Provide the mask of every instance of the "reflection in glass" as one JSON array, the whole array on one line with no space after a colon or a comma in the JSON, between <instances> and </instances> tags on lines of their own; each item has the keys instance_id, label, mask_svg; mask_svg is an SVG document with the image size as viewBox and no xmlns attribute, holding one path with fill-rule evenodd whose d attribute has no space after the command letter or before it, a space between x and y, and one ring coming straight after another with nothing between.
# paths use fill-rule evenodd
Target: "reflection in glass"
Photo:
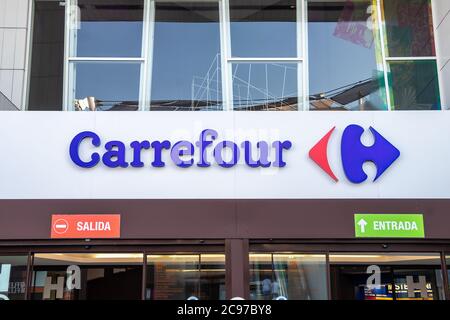
<instances>
[{"instance_id":1,"label":"reflection in glass","mask_svg":"<svg viewBox=\"0 0 450 320\"><path fill-rule=\"evenodd\" d=\"M151 110L222 110L222 94L220 54L220 35L218 3L202 1L194 2L164 2L155 3L155 14L151 100Z\"/></svg>"},{"instance_id":2,"label":"reflection in glass","mask_svg":"<svg viewBox=\"0 0 450 320\"><path fill-rule=\"evenodd\" d=\"M389 63L390 73L389 71L392 96L392 108L396 110L440 110L441 108L438 78L436 60L429 60L427 61L398 61Z\"/></svg>"},{"instance_id":3,"label":"reflection in glass","mask_svg":"<svg viewBox=\"0 0 450 320\"><path fill-rule=\"evenodd\" d=\"M148 300L184 300L189 299L212 300L225 299L225 256L221 254L201 254L185 255L176 254L172 255L151 255L147 256L147 273L145 298Z\"/></svg>"},{"instance_id":4,"label":"reflection in glass","mask_svg":"<svg viewBox=\"0 0 450 320\"><path fill-rule=\"evenodd\" d=\"M296 0L268 0L252 1L230 0L231 42L231 47L232 55L236 57L297 57L296 20Z\"/></svg>"},{"instance_id":5,"label":"reflection in glass","mask_svg":"<svg viewBox=\"0 0 450 320\"><path fill-rule=\"evenodd\" d=\"M143 255L136 253L113 254L105 253L100 253L96 254L38 254L34 255L33 275L31 289L31 300L139 300L142 296L142 277ZM81 276L80 289L67 287L68 267L73 265L78 266L81 271ZM58 290L51 284L57 284L59 283L63 286Z\"/></svg>"},{"instance_id":6,"label":"reflection in glass","mask_svg":"<svg viewBox=\"0 0 450 320\"><path fill-rule=\"evenodd\" d=\"M325 255L301 254L250 254L250 298L253 300L270 300L284 298L291 300L323 300L327 299L327 282L326 259Z\"/></svg>"},{"instance_id":7,"label":"reflection in glass","mask_svg":"<svg viewBox=\"0 0 450 320\"><path fill-rule=\"evenodd\" d=\"M387 55L390 57L407 57L430 56L435 56L435 47L433 31L433 26L431 4L431 0L384 0L384 11L387 39Z\"/></svg>"},{"instance_id":8,"label":"reflection in glass","mask_svg":"<svg viewBox=\"0 0 450 320\"><path fill-rule=\"evenodd\" d=\"M444 300L444 289L441 269L440 254L400 253L385 254L371 253L365 254L339 253L330 255L330 263L332 298L338 300ZM379 268L380 274L380 283L373 282L374 268Z\"/></svg>"},{"instance_id":9,"label":"reflection in glass","mask_svg":"<svg viewBox=\"0 0 450 320\"><path fill-rule=\"evenodd\" d=\"M376 9L371 0L364 0L344 1L334 0L328 1L308 0L309 74L310 110L387 110L382 57L377 24Z\"/></svg>"},{"instance_id":10,"label":"reflection in glass","mask_svg":"<svg viewBox=\"0 0 450 320\"><path fill-rule=\"evenodd\" d=\"M30 76L28 110L37 111L61 111L63 107L63 92L64 46L65 10L58 2L40 1L35 1L34 6L33 26Z\"/></svg>"},{"instance_id":11,"label":"reflection in glass","mask_svg":"<svg viewBox=\"0 0 450 320\"><path fill-rule=\"evenodd\" d=\"M69 78L73 80L70 93L73 100L73 108L77 111L134 111L138 110L139 106L140 71L141 67L139 63L121 63L115 62L109 63L103 62L79 62L71 64Z\"/></svg>"},{"instance_id":12,"label":"reflection in glass","mask_svg":"<svg viewBox=\"0 0 450 320\"><path fill-rule=\"evenodd\" d=\"M27 256L0 256L0 302L5 299L12 300L25 300L25 293L27 273Z\"/></svg>"},{"instance_id":13,"label":"reflection in glass","mask_svg":"<svg viewBox=\"0 0 450 320\"><path fill-rule=\"evenodd\" d=\"M73 0L73 5L70 10L71 16L69 27L70 27L70 52L71 56L84 57L140 57L142 45L143 15L144 0Z\"/></svg>"},{"instance_id":14,"label":"reflection in glass","mask_svg":"<svg viewBox=\"0 0 450 320\"><path fill-rule=\"evenodd\" d=\"M444 300L444 294L443 281L440 268L438 269L417 267L417 269L412 270L399 267L394 270L395 292L396 300ZM410 286L414 288L409 288Z\"/></svg>"},{"instance_id":15,"label":"reflection in glass","mask_svg":"<svg viewBox=\"0 0 450 320\"><path fill-rule=\"evenodd\" d=\"M233 98L234 110L241 111L281 111L298 110L298 88L297 83L298 65L293 63L289 64L273 63L239 63L233 65L232 71L233 77Z\"/></svg>"}]
</instances>

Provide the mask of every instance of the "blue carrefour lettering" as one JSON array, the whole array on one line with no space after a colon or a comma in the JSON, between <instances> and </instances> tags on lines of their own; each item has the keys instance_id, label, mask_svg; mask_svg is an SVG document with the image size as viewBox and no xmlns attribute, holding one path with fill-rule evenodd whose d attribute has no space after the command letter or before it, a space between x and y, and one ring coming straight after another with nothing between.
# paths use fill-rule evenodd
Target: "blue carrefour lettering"
<instances>
[{"instance_id":1,"label":"blue carrefour lettering","mask_svg":"<svg viewBox=\"0 0 450 320\"><path fill-rule=\"evenodd\" d=\"M234 142L228 141L224 141L220 143L214 148L214 157L218 165L225 168L230 168L236 165L239 159L240 155L240 151L238 147ZM223 155L223 150L225 150L227 149L231 150L231 160L227 162L227 161L224 160Z\"/></svg>"},{"instance_id":2,"label":"blue carrefour lettering","mask_svg":"<svg viewBox=\"0 0 450 320\"><path fill-rule=\"evenodd\" d=\"M125 159L126 155L126 149L125 144L120 141L110 141L104 146L107 151L102 158L103 163L108 167L115 168L120 167L125 168L129 166Z\"/></svg>"},{"instance_id":3,"label":"blue carrefour lettering","mask_svg":"<svg viewBox=\"0 0 450 320\"><path fill-rule=\"evenodd\" d=\"M130 166L134 168L145 167L146 163L150 166L158 168L166 167L166 161L170 161L175 165L182 168L188 168L193 166L195 162L198 167L205 168L213 165L226 168L231 168L237 165L242 155L244 164L251 168L266 168L271 166L278 167L283 167L287 165L283 158L284 152L290 149L293 144L289 141L276 141L271 144L266 141L260 141L256 143L256 150L253 150L251 141L245 141L239 144L228 140L218 142L214 141L219 137L218 132L212 129L206 129L201 132L198 140L194 143L187 141L178 141L173 143L167 140L158 141L133 141L128 144L118 140L107 141L101 150L102 141L99 135L93 132L87 131L77 134L70 143L70 159L78 166L85 168L91 168L102 162L104 166L111 168L126 168ZM270 145L273 149L273 160L269 159L271 154ZM96 151L88 151L90 146L94 146ZM211 156L208 160L208 151ZM84 142L86 146L82 148Z\"/></svg>"},{"instance_id":4,"label":"blue carrefour lettering","mask_svg":"<svg viewBox=\"0 0 450 320\"><path fill-rule=\"evenodd\" d=\"M199 141L197 143L196 141L196 146L200 148L200 159L198 163L197 162L197 166L202 167L208 167L211 165L207 160L206 151L208 146L211 145L218 135L217 131L210 129L206 129L201 132ZM211 140L206 140L207 136L211 136Z\"/></svg>"},{"instance_id":5,"label":"blue carrefour lettering","mask_svg":"<svg viewBox=\"0 0 450 320\"><path fill-rule=\"evenodd\" d=\"M91 156L91 160L87 162L81 160L79 153L79 149L82 142L86 139L90 138L92 141L92 146L99 147L101 143L99 136L93 132L86 131L80 133L74 137L70 145L70 156L72 161L77 165L84 168L91 168L97 165L100 161L100 157L98 153L93 153Z\"/></svg>"}]
</instances>

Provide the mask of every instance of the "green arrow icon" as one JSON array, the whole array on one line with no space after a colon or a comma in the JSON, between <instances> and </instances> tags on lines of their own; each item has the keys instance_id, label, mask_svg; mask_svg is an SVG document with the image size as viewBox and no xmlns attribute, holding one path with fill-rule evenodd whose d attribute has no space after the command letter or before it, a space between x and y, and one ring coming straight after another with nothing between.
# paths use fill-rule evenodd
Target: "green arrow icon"
<instances>
[{"instance_id":1,"label":"green arrow icon","mask_svg":"<svg viewBox=\"0 0 450 320\"><path fill-rule=\"evenodd\" d=\"M361 233L365 233L365 230L367 223L368 225L367 221L363 220L365 219L360 219L357 224L359 225Z\"/></svg>"}]
</instances>

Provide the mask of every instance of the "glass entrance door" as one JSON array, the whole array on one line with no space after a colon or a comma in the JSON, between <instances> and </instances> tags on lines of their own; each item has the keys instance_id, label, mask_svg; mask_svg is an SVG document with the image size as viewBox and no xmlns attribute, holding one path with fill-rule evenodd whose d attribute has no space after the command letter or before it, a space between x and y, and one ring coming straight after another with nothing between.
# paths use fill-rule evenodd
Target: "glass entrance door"
<instances>
[{"instance_id":1,"label":"glass entrance door","mask_svg":"<svg viewBox=\"0 0 450 320\"><path fill-rule=\"evenodd\" d=\"M250 299L255 300L323 300L327 299L327 287L326 254L276 253L271 254L250 254Z\"/></svg>"},{"instance_id":2,"label":"glass entrance door","mask_svg":"<svg viewBox=\"0 0 450 320\"><path fill-rule=\"evenodd\" d=\"M334 253L329 256L330 262L332 299L341 300L445 300L445 292L440 258L439 254L396 253L384 254L371 253L365 254L341 253Z\"/></svg>"},{"instance_id":3,"label":"glass entrance door","mask_svg":"<svg viewBox=\"0 0 450 320\"><path fill-rule=\"evenodd\" d=\"M141 300L142 284L143 254L139 253L93 253L87 254L67 253L59 253L43 254L34 254L34 259L30 299L37 300Z\"/></svg>"},{"instance_id":4,"label":"glass entrance door","mask_svg":"<svg viewBox=\"0 0 450 320\"><path fill-rule=\"evenodd\" d=\"M221 300L225 299L225 254L164 254L162 255L147 255L147 262L146 285L145 298L149 300Z\"/></svg>"}]
</instances>

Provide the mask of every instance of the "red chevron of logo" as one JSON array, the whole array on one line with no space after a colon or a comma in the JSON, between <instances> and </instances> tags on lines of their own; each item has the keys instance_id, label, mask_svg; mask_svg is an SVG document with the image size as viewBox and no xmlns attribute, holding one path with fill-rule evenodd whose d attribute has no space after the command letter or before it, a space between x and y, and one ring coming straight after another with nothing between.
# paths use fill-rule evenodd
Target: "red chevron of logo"
<instances>
[{"instance_id":1,"label":"red chevron of logo","mask_svg":"<svg viewBox=\"0 0 450 320\"><path fill-rule=\"evenodd\" d=\"M329 164L327 151L330 138L336 127L334 127L309 151L309 157L336 182L339 181L333 172Z\"/></svg>"}]
</instances>

